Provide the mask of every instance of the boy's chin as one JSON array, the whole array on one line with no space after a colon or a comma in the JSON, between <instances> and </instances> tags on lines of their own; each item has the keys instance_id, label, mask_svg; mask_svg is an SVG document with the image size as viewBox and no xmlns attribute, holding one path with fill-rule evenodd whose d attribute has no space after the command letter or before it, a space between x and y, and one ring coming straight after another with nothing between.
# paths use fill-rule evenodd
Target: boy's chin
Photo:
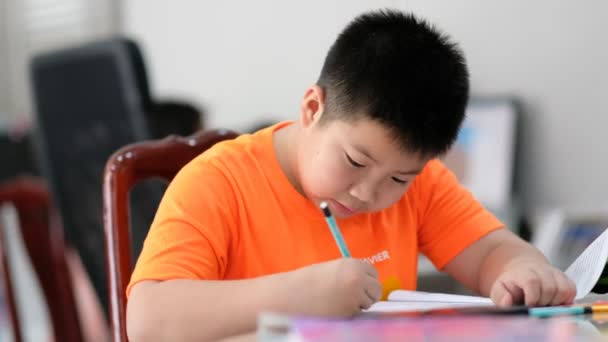
<instances>
[{"instance_id":1,"label":"boy's chin","mask_svg":"<svg viewBox=\"0 0 608 342\"><path fill-rule=\"evenodd\" d=\"M335 218L340 219L347 219L355 216L359 213L353 213L351 214L342 215L340 214L334 214Z\"/></svg>"}]
</instances>

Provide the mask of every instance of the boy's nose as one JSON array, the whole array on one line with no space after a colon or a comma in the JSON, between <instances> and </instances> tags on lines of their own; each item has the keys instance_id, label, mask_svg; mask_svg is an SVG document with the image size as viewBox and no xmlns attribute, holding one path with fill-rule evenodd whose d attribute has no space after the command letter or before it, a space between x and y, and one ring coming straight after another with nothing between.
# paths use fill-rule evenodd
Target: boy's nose
<instances>
[{"instance_id":1,"label":"boy's nose","mask_svg":"<svg viewBox=\"0 0 608 342\"><path fill-rule=\"evenodd\" d=\"M374 203L375 194L374 187L370 185L367 185L363 183L353 185L350 190L349 195L353 197L362 204Z\"/></svg>"}]
</instances>

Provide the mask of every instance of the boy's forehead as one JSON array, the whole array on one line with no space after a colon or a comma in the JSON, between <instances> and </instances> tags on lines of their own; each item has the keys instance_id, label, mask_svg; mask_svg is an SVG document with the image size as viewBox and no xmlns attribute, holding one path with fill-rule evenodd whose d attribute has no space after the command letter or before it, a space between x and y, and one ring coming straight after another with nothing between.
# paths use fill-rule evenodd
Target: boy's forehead
<instances>
[{"instance_id":1,"label":"boy's forehead","mask_svg":"<svg viewBox=\"0 0 608 342\"><path fill-rule=\"evenodd\" d=\"M398 156L402 158L421 160L429 159L415 153L413 153L404 148L403 143L396 138L394 132L388 127L376 121L364 118L353 120L337 119L333 122L334 126L333 133L347 144L374 159L386 155Z\"/></svg>"},{"instance_id":2,"label":"boy's forehead","mask_svg":"<svg viewBox=\"0 0 608 342\"><path fill-rule=\"evenodd\" d=\"M383 133L386 135L390 135L390 129L384 125L374 120L365 117L365 116L353 114L351 118L347 118L339 117L331 120L331 124L338 128L348 130L354 133L361 132L368 132L368 133L372 131L377 134Z\"/></svg>"},{"instance_id":3,"label":"boy's forehead","mask_svg":"<svg viewBox=\"0 0 608 342\"><path fill-rule=\"evenodd\" d=\"M389 127L369 119L362 118L350 120L337 119L333 122L336 129L335 133L340 135L347 139L360 144L369 144L378 145L382 144L386 145L390 145L396 148L400 148L399 142L395 139L393 131Z\"/></svg>"}]
</instances>

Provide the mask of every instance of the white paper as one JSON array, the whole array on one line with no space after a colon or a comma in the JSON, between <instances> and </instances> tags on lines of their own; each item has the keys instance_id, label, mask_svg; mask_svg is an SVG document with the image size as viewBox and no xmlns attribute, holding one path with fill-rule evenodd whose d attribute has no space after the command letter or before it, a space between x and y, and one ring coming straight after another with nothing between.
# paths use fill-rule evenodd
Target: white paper
<instances>
[{"instance_id":1,"label":"white paper","mask_svg":"<svg viewBox=\"0 0 608 342\"><path fill-rule=\"evenodd\" d=\"M365 310L367 312L401 312L414 311L438 309L461 307L484 306L492 306L495 304L489 303L475 303L453 302L423 302L421 301L409 302L385 301L381 301L373 304L369 309Z\"/></svg>"},{"instance_id":2,"label":"white paper","mask_svg":"<svg viewBox=\"0 0 608 342\"><path fill-rule=\"evenodd\" d=\"M390 293L387 301L376 302L366 312L400 312L460 307L483 306L481 305L494 306L493 302L488 298L482 297L436 293L432 293L416 291L397 290Z\"/></svg>"},{"instance_id":3,"label":"white paper","mask_svg":"<svg viewBox=\"0 0 608 342\"><path fill-rule=\"evenodd\" d=\"M390 293L388 297L388 301L415 302L433 302L454 303L477 304L491 304L492 302L489 298L485 297L472 296L437 293L433 293L418 291L396 290Z\"/></svg>"},{"instance_id":4,"label":"white paper","mask_svg":"<svg viewBox=\"0 0 608 342\"><path fill-rule=\"evenodd\" d=\"M568 277L575 282L577 290L576 299L580 299L588 295L599 279L608 259L608 229L606 229L600 236L596 238L566 270L565 272Z\"/></svg>"}]
</instances>

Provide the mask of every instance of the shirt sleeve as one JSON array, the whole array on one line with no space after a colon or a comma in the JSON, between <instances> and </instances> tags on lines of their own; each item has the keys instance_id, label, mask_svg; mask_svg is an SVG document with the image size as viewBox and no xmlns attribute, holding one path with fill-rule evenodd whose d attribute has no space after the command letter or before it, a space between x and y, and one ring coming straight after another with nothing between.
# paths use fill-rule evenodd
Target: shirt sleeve
<instances>
[{"instance_id":1,"label":"shirt sleeve","mask_svg":"<svg viewBox=\"0 0 608 342\"><path fill-rule=\"evenodd\" d=\"M235 220L236 206L232 188L225 174L209 162L197 158L178 173L165 192L145 241L127 289L127 297L133 285L142 280L203 279L215 280L222 278L226 268L228 249Z\"/></svg>"},{"instance_id":2,"label":"shirt sleeve","mask_svg":"<svg viewBox=\"0 0 608 342\"><path fill-rule=\"evenodd\" d=\"M497 218L480 204L467 189L460 185L455 175L438 160L431 160L421 174L418 186L418 196L423 204L419 217L418 241L421 252L428 257L437 268L441 269L466 248L487 234L504 226Z\"/></svg>"}]
</instances>

